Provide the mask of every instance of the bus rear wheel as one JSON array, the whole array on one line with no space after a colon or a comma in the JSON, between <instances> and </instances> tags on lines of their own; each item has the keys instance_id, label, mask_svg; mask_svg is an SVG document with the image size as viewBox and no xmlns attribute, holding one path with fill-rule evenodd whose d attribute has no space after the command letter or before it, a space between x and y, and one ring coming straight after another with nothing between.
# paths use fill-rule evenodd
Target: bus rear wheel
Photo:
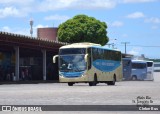
<instances>
[{"instance_id":1,"label":"bus rear wheel","mask_svg":"<svg viewBox=\"0 0 160 114\"><path fill-rule=\"evenodd\" d=\"M96 86L97 82L97 76L95 74L94 79L94 81L93 82L89 82L89 86Z\"/></svg>"},{"instance_id":2,"label":"bus rear wheel","mask_svg":"<svg viewBox=\"0 0 160 114\"><path fill-rule=\"evenodd\" d=\"M116 80L116 76L114 75L113 81L110 81L106 83L109 85L115 85Z\"/></svg>"},{"instance_id":3,"label":"bus rear wheel","mask_svg":"<svg viewBox=\"0 0 160 114\"><path fill-rule=\"evenodd\" d=\"M136 76L132 76L132 80L135 80L133 81L137 80L137 77Z\"/></svg>"},{"instance_id":4,"label":"bus rear wheel","mask_svg":"<svg viewBox=\"0 0 160 114\"><path fill-rule=\"evenodd\" d=\"M89 86L96 86L96 83L92 82L89 82Z\"/></svg>"},{"instance_id":5,"label":"bus rear wheel","mask_svg":"<svg viewBox=\"0 0 160 114\"><path fill-rule=\"evenodd\" d=\"M74 83L70 82L68 82L68 86L73 86Z\"/></svg>"}]
</instances>

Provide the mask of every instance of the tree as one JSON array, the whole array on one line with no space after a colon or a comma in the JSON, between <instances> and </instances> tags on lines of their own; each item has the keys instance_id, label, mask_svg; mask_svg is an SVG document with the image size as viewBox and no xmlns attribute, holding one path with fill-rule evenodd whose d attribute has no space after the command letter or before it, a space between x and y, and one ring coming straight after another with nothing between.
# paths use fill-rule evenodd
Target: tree
<instances>
[{"instance_id":1,"label":"tree","mask_svg":"<svg viewBox=\"0 0 160 114\"><path fill-rule=\"evenodd\" d=\"M83 42L88 42L97 43L103 45L104 45L108 42L107 31L106 32L107 27L106 23L95 19L94 17L89 17L85 15L78 15L74 17L73 18L68 20L60 25L58 31L58 40L62 42L72 43Z\"/></svg>"}]
</instances>

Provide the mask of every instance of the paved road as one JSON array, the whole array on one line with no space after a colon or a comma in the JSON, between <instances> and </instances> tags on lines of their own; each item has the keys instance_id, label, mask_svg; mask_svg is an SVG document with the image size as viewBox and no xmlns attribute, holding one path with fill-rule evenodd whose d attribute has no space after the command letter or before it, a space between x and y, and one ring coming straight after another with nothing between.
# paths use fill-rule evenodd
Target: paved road
<instances>
[{"instance_id":1,"label":"paved road","mask_svg":"<svg viewBox=\"0 0 160 114\"><path fill-rule=\"evenodd\" d=\"M29 84L6 84L0 85L0 105L132 105L136 104L133 101L137 99L138 95L140 97L149 97L153 101L152 105L160 105L160 73L156 72L154 76L155 81L126 81L118 82L117 81L116 86L109 86L105 84L98 84L97 86L91 87L87 85L89 84L75 84L75 85L71 87L66 84L62 83L51 83Z\"/></svg>"}]
</instances>

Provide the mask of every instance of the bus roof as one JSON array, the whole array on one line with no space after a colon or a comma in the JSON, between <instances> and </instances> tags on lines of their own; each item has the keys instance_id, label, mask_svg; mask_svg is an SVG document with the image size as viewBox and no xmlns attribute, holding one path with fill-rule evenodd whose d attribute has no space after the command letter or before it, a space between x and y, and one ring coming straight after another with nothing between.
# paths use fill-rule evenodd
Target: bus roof
<instances>
[{"instance_id":1,"label":"bus roof","mask_svg":"<svg viewBox=\"0 0 160 114\"><path fill-rule=\"evenodd\" d=\"M160 64L160 62L154 62L154 64Z\"/></svg>"},{"instance_id":2,"label":"bus roof","mask_svg":"<svg viewBox=\"0 0 160 114\"><path fill-rule=\"evenodd\" d=\"M120 52L120 50L109 48L105 46L92 46L90 47L97 48L107 50L117 51Z\"/></svg>"},{"instance_id":3,"label":"bus roof","mask_svg":"<svg viewBox=\"0 0 160 114\"><path fill-rule=\"evenodd\" d=\"M101 46L100 44L85 42L81 42L83 43L75 43L67 45L60 47L60 49L73 48L86 48L90 47L102 49L115 51L119 51L120 53L120 51L116 49L112 49L105 46Z\"/></svg>"},{"instance_id":4,"label":"bus roof","mask_svg":"<svg viewBox=\"0 0 160 114\"><path fill-rule=\"evenodd\" d=\"M102 46L99 44L91 43L87 42L84 42L80 43L75 43L67 45L60 47L60 49L69 48L87 48L93 46Z\"/></svg>"},{"instance_id":5,"label":"bus roof","mask_svg":"<svg viewBox=\"0 0 160 114\"><path fill-rule=\"evenodd\" d=\"M146 62L152 62L153 64L153 61L146 60Z\"/></svg>"},{"instance_id":6,"label":"bus roof","mask_svg":"<svg viewBox=\"0 0 160 114\"><path fill-rule=\"evenodd\" d=\"M132 60L132 63L146 63L146 61L144 60Z\"/></svg>"},{"instance_id":7,"label":"bus roof","mask_svg":"<svg viewBox=\"0 0 160 114\"><path fill-rule=\"evenodd\" d=\"M121 58L124 60L132 60L132 58Z\"/></svg>"}]
</instances>

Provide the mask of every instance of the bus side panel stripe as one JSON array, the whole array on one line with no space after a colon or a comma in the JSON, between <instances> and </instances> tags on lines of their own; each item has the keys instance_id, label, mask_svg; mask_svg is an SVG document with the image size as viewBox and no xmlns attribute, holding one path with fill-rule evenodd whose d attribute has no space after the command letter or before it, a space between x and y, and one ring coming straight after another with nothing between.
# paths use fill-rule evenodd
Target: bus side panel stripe
<instances>
[{"instance_id":1,"label":"bus side panel stripe","mask_svg":"<svg viewBox=\"0 0 160 114\"><path fill-rule=\"evenodd\" d=\"M97 59L97 61L96 59L93 63L93 66L99 70L105 72L110 72L116 69L120 66L120 61L106 60Z\"/></svg>"}]
</instances>

